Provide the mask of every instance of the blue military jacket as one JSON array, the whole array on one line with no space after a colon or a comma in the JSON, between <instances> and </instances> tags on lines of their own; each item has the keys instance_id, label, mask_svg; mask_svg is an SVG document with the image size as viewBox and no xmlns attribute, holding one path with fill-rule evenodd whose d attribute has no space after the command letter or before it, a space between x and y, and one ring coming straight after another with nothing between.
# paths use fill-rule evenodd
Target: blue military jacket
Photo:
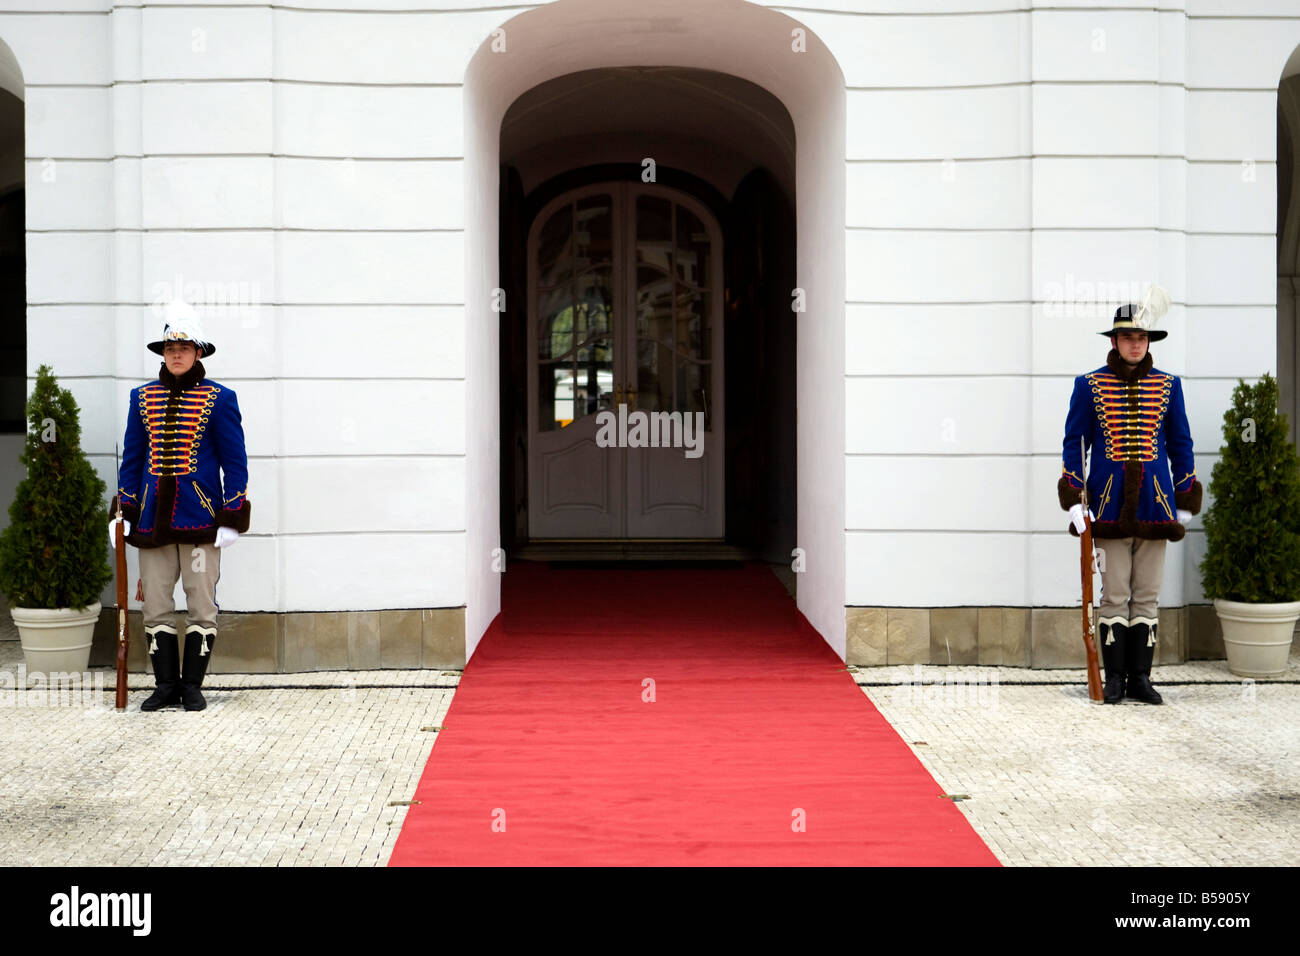
<instances>
[{"instance_id":1,"label":"blue military jacket","mask_svg":"<svg viewBox=\"0 0 1300 956\"><path fill-rule=\"evenodd\" d=\"M1065 511L1078 502L1084 484L1080 437L1092 451L1087 483L1088 505L1097 518L1092 527L1094 537L1180 540L1186 533L1175 512L1180 508L1195 514L1201 509L1202 487L1196 476L1192 444L1180 378L1154 368L1149 352L1137 366L1128 366L1113 348L1106 365L1075 379L1063 440L1063 471L1058 482L1059 502ZM1069 532L1079 535L1071 522Z\"/></svg>"},{"instance_id":2,"label":"blue military jacket","mask_svg":"<svg viewBox=\"0 0 1300 956\"><path fill-rule=\"evenodd\" d=\"M235 391L206 378L201 361L196 360L191 370L176 377L162 364L158 380L132 388L116 497L110 515L115 514L118 501L132 529L126 541L142 549L174 543L213 543L218 526L228 526L241 533L248 531L251 507L247 497L247 462L241 416Z\"/></svg>"}]
</instances>

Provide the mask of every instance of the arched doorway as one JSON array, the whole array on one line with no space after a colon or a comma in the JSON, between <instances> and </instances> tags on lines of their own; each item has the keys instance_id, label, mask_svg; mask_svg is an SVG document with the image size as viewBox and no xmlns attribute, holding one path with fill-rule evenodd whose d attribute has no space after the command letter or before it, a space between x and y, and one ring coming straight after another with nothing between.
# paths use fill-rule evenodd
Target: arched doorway
<instances>
[{"instance_id":1,"label":"arched doorway","mask_svg":"<svg viewBox=\"0 0 1300 956\"><path fill-rule=\"evenodd\" d=\"M720 225L704 205L683 192L657 183L613 181L575 188L550 201L533 221L528 235L527 410L528 529L530 540L639 538L722 539L724 527L725 371L722 312L722 239Z\"/></svg>"},{"instance_id":2,"label":"arched doorway","mask_svg":"<svg viewBox=\"0 0 1300 956\"><path fill-rule=\"evenodd\" d=\"M526 299L502 294L510 278L500 272L503 178L501 159L502 121L514 100L548 80L582 70L643 67L707 70L749 82L779 100L794 129L790 178L795 204L796 285L784 292L789 323L798 325L794 374L787 387L797 410L796 497L798 584L797 607L842 659L845 653L844 388L845 274L845 81L834 57L813 31L787 15L740 0L721 0L703 6L690 0L662 0L651 20L636 0L558 0L503 21L478 50L467 68L464 83L466 391L475 403L466 437L467 503L465 600L467 653L471 653L500 608L501 448L501 303ZM564 169L603 143L600 138L572 144ZM637 114L622 103L610 103L606 116L634 121ZM645 152L624 152L621 162L645 162Z\"/></svg>"}]
</instances>

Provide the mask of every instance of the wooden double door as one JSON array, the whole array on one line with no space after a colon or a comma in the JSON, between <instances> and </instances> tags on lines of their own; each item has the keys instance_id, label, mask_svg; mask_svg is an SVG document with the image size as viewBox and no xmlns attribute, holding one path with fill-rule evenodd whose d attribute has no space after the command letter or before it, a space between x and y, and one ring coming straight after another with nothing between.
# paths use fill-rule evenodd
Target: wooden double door
<instances>
[{"instance_id":1,"label":"wooden double door","mask_svg":"<svg viewBox=\"0 0 1300 956\"><path fill-rule=\"evenodd\" d=\"M528 522L530 538L723 538L725 521L724 492L722 265L721 230L707 208L685 193L656 184L620 182L588 185L554 198L535 218L528 235ZM654 413L676 413L682 425L702 423L701 432L676 431L680 445L638 448L637 413L659 426L670 420ZM617 436L620 412L627 427L615 446L602 446L610 437L610 419L601 412L611 412Z\"/></svg>"}]
</instances>

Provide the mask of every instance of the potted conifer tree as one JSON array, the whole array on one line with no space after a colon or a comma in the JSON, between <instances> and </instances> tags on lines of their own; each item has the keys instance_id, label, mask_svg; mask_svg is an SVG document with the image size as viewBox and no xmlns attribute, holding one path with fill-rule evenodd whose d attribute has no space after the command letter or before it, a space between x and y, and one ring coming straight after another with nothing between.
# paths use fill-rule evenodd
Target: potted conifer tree
<instances>
[{"instance_id":1,"label":"potted conifer tree","mask_svg":"<svg viewBox=\"0 0 1300 956\"><path fill-rule=\"evenodd\" d=\"M41 365L33 393L27 403L28 432L21 460L28 470L9 509L10 524L0 537L0 589L7 595L15 625L19 632L28 670L45 674L85 672L88 665L94 628L101 609L99 598L113 573L106 560L104 534L108 524L106 486L85 457L80 444L79 409L70 391L59 388L49 366Z\"/></svg>"},{"instance_id":2,"label":"potted conifer tree","mask_svg":"<svg viewBox=\"0 0 1300 956\"><path fill-rule=\"evenodd\" d=\"M1233 404L1224 415L1222 455L1213 468L1210 490L1213 501L1204 518L1208 550L1200 565L1204 592L1213 602L1222 627L1229 668L1236 675L1252 677L1274 676L1286 672L1296 621L1300 618L1300 468L1295 445L1286 438L1287 420L1277 409L1279 393L1276 380L1266 373L1253 387L1240 380L1233 394Z\"/></svg>"}]
</instances>

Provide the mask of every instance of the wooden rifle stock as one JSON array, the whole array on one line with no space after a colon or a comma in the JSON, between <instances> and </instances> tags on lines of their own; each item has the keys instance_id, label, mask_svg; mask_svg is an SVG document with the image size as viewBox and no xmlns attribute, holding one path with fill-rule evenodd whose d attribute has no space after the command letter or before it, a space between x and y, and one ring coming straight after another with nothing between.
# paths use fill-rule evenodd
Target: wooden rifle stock
<instances>
[{"instance_id":1,"label":"wooden rifle stock","mask_svg":"<svg viewBox=\"0 0 1300 956\"><path fill-rule=\"evenodd\" d=\"M127 661L128 651L127 602L128 598L126 548L124 537L125 530L119 497L116 518L116 536L115 550L118 616L118 634L116 664L116 689L115 706L117 710L125 710L127 699Z\"/></svg>"},{"instance_id":2,"label":"wooden rifle stock","mask_svg":"<svg viewBox=\"0 0 1300 956\"><path fill-rule=\"evenodd\" d=\"M114 704L118 710L126 710L126 647L127 643L126 622L126 525L122 523L122 495L117 495L117 514L112 517L117 523L116 542L112 545L117 564L117 694ZM117 450L114 446L113 453L114 465L117 459ZM118 476L115 470L112 475Z\"/></svg>"},{"instance_id":3,"label":"wooden rifle stock","mask_svg":"<svg viewBox=\"0 0 1300 956\"><path fill-rule=\"evenodd\" d=\"M1082 634L1086 655L1088 691L1091 702L1103 702L1103 689L1095 635L1093 586L1094 552L1087 493L1086 460L1083 440L1081 438L1081 469L1085 475L1080 500L1085 528L1081 535L1081 567L1083 602Z\"/></svg>"},{"instance_id":4,"label":"wooden rifle stock","mask_svg":"<svg viewBox=\"0 0 1300 956\"><path fill-rule=\"evenodd\" d=\"M1095 702L1102 702L1103 693L1097 647L1095 639L1093 581L1093 546L1090 521L1085 500L1084 509L1085 530L1081 536L1082 548L1081 568L1083 585L1083 638L1087 661L1087 676L1089 699Z\"/></svg>"}]
</instances>

